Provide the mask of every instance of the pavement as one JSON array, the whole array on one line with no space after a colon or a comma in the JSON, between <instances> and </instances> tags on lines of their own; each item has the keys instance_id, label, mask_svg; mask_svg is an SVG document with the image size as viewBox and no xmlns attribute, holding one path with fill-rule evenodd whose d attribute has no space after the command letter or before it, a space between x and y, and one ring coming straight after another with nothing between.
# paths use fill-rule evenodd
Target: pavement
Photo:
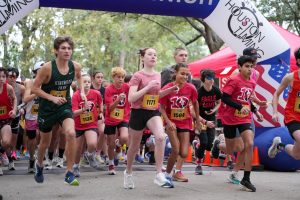
<instances>
[{"instance_id":1,"label":"pavement","mask_svg":"<svg viewBox=\"0 0 300 200\"><path fill-rule=\"evenodd\" d=\"M64 169L55 168L49 171L45 171L45 180L43 184L39 184L34 181L33 174L27 174L27 161L17 161L15 171L7 171L6 167L2 167L5 176L0 176L0 192L4 200L52 200L61 199L84 200L96 199L99 200L133 200L137 199L148 200L164 199L169 200L196 200L200 199L211 200L262 200L266 200L270 199L275 200L300 200L300 172L284 172L256 171L251 173L251 180L258 190L254 193L241 190L240 186L228 183L227 178L229 172L226 168L218 167L204 167L204 175L194 175L195 164L184 164L184 173L189 179L189 183L183 183L175 182L175 188L171 189L161 188L153 183L155 172L154 166L145 164L135 164L133 173L136 189L127 190L123 188L123 172L126 166L122 165L117 167L117 175L113 176L107 174L107 166L102 166L100 170L95 170L87 166L81 168L80 186L70 186L64 183ZM244 172L239 172L241 177Z\"/></svg>"}]
</instances>

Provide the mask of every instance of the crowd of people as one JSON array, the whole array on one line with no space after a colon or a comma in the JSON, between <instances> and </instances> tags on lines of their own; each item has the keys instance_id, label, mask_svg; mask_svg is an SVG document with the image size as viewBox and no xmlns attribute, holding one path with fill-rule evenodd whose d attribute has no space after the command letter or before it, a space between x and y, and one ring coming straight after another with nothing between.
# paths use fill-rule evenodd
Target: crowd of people
<instances>
[{"instance_id":1,"label":"crowd of people","mask_svg":"<svg viewBox=\"0 0 300 200\"><path fill-rule=\"evenodd\" d=\"M153 182L163 188L174 188L173 181L188 182L188 178L183 174L183 165L187 157L190 146L194 145L195 175L203 175L202 165L206 152L211 151L213 158L220 158L220 152L228 158L228 167L232 170L227 178L231 183L242 185L246 190L254 192L257 190L250 180L254 134L255 136L254 115L259 122L264 120L257 107L265 108L269 105L255 96L255 87L260 75L255 69L258 55L254 48L246 48L237 60L238 69L230 76L222 89L216 86L214 70L202 70L200 80L193 80L187 65L189 52L184 48L176 48L174 52L174 64L167 67L160 73L155 70L158 58L155 48L144 48L139 51L141 69L132 75L127 74L123 67L115 67L111 69L111 84L103 85L104 76L103 72L95 70L83 75L80 63L71 60L74 47L74 43L71 37L57 37L54 41L54 49L55 57L52 61L36 63L32 71L33 79L25 81L23 85L15 80L20 75L16 68L0 69L0 136L1 144L0 149L1 163L10 170L15 170L14 160L18 157L16 152L22 152L25 146L28 154L28 173L33 173L36 183L44 183L44 170L51 170L55 166L61 168L66 164L65 182L74 186L79 186L80 166L86 161L92 168L99 169L100 165L106 163L108 175L117 175L116 167L121 160L126 164L123 187L127 189L135 188L133 173L133 161L142 162L146 159L157 168ZM273 98L273 121L279 121L277 108L279 96L287 86L291 87L285 113L285 123L295 142L294 144L282 144L280 137L275 137L268 153L272 159L280 151L285 151L296 159L300 159L300 70L285 75ZM300 48L295 53L297 64L300 68ZM243 179L238 178L238 171L244 167ZM239 155L234 163L234 156L238 151ZM4 175L1 167L0 169L0 175ZM168 161L164 167L164 160ZM220 131L216 133L217 126Z\"/></svg>"}]
</instances>

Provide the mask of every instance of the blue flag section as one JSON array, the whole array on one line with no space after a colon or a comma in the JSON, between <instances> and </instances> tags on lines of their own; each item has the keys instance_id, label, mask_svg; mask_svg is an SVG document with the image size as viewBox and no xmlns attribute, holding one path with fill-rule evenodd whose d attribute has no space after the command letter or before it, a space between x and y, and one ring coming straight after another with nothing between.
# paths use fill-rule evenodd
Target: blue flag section
<instances>
[{"instance_id":1,"label":"blue flag section","mask_svg":"<svg viewBox=\"0 0 300 200\"><path fill-rule=\"evenodd\" d=\"M219 0L40 0L40 6L43 7L69 8L72 9L97 10L107 11L114 12L137 13L149 14L158 15L175 16L192 17L200 18L204 19L211 14L219 2Z\"/></svg>"}]
</instances>

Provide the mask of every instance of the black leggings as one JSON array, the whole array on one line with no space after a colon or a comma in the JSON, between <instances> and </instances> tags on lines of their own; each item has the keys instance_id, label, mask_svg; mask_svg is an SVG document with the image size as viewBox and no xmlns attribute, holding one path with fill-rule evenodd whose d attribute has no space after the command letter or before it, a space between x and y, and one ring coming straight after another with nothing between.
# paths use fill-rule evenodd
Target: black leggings
<instances>
[{"instance_id":1,"label":"black leggings","mask_svg":"<svg viewBox=\"0 0 300 200\"><path fill-rule=\"evenodd\" d=\"M205 156L204 155L205 150L210 151L211 151L212 146L215 136L215 128L207 128L206 132L201 132L199 137L200 141L200 147L196 149L196 157L200 159L201 159Z\"/></svg>"}]
</instances>

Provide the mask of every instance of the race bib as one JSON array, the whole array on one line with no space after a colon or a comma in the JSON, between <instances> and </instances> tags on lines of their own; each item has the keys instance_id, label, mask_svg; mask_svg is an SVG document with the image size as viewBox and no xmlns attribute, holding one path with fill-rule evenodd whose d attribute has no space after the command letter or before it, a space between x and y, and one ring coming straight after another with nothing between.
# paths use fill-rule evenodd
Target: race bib
<instances>
[{"instance_id":1,"label":"race bib","mask_svg":"<svg viewBox=\"0 0 300 200\"><path fill-rule=\"evenodd\" d=\"M158 105L159 95L151 95L148 94L144 95L142 103L142 108L149 109L157 109L158 107Z\"/></svg>"},{"instance_id":2,"label":"race bib","mask_svg":"<svg viewBox=\"0 0 300 200\"><path fill-rule=\"evenodd\" d=\"M171 109L171 119L176 120L183 120L187 118L187 109L185 108L182 109L178 108L176 109Z\"/></svg>"},{"instance_id":3,"label":"race bib","mask_svg":"<svg viewBox=\"0 0 300 200\"><path fill-rule=\"evenodd\" d=\"M121 120L123 120L124 116L124 109L120 109L116 108L110 113L110 117L114 119Z\"/></svg>"},{"instance_id":4,"label":"race bib","mask_svg":"<svg viewBox=\"0 0 300 200\"><path fill-rule=\"evenodd\" d=\"M81 124L85 124L94 122L94 116L92 112L90 112L86 113L80 114L80 122Z\"/></svg>"},{"instance_id":5,"label":"race bib","mask_svg":"<svg viewBox=\"0 0 300 200\"><path fill-rule=\"evenodd\" d=\"M31 109L31 113L34 115L38 114L38 112L39 104L33 104Z\"/></svg>"},{"instance_id":6,"label":"race bib","mask_svg":"<svg viewBox=\"0 0 300 200\"><path fill-rule=\"evenodd\" d=\"M235 116L241 118L243 118L249 116L250 113L246 114L244 114L240 111L236 109L234 115ZM247 107L250 111L250 105L243 105L243 107Z\"/></svg>"},{"instance_id":7,"label":"race bib","mask_svg":"<svg viewBox=\"0 0 300 200\"><path fill-rule=\"evenodd\" d=\"M298 92L297 95L295 102L294 111L296 112L300 112L300 92Z\"/></svg>"},{"instance_id":8,"label":"race bib","mask_svg":"<svg viewBox=\"0 0 300 200\"><path fill-rule=\"evenodd\" d=\"M7 107L6 106L2 106L1 108L0 106L0 116L8 114L7 113Z\"/></svg>"},{"instance_id":9,"label":"race bib","mask_svg":"<svg viewBox=\"0 0 300 200\"><path fill-rule=\"evenodd\" d=\"M201 124L201 129L202 131L206 131L207 129L207 125L203 124Z\"/></svg>"},{"instance_id":10,"label":"race bib","mask_svg":"<svg viewBox=\"0 0 300 200\"><path fill-rule=\"evenodd\" d=\"M50 93L52 96L59 97L64 97L65 99L67 92L66 90L61 91L51 90Z\"/></svg>"}]
</instances>

